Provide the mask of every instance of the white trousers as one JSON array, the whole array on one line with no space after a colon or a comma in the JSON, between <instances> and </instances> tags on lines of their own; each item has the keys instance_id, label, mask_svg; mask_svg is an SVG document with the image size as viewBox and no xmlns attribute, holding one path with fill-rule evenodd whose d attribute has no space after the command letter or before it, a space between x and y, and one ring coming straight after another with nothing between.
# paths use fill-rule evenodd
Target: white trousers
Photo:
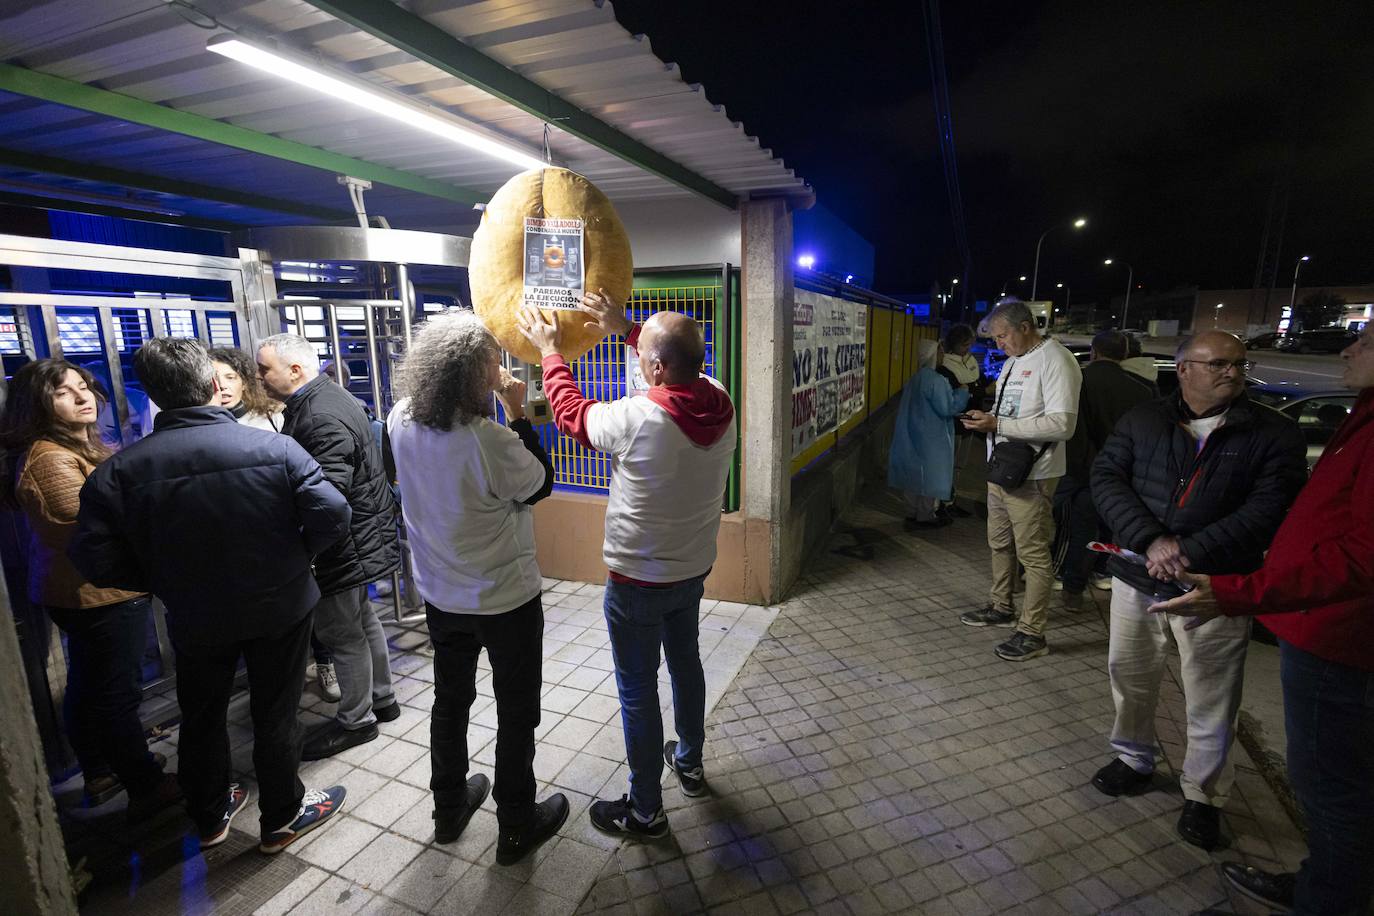
<instances>
[{"instance_id":1,"label":"white trousers","mask_svg":"<svg viewBox=\"0 0 1374 916\"><path fill-rule=\"evenodd\" d=\"M1143 774L1154 771L1156 758L1155 713L1170 641L1178 645L1187 717L1187 744L1180 781L1185 799L1220 807L1226 803L1234 776L1230 756L1242 694L1244 666L1251 628L1251 617L1217 617L1193 630L1184 630L1187 618L1151 614L1146 610L1156 599L1119 579L1113 580L1108 665L1116 715L1111 741L1121 760Z\"/></svg>"}]
</instances>

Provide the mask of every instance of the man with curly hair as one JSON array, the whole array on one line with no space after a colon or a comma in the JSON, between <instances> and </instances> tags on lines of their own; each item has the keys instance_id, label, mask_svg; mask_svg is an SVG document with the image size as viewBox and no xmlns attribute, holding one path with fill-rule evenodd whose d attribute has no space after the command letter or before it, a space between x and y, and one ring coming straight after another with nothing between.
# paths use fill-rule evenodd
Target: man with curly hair
<instances>
[{"instance_id":1,"label":"man with curly hair","mask_svg":"<svg viewBox=\"0 0 1374 916\"><path fill-rule=\"evenodd\" d=\"M454 311L430 318L416 335L399 371L400 399L386 420L386 445L394 459L417 590L425 600L428 629L434 649L435 697L431 715L431 790L434 796L435 840L442 844L456 841L492 786L485 774L468 775L470 760L466 736L480 650L487 649L497 713L494 792L498 825L496 863L511 866L559 830L570 808L561 792L536 803L535 732L541 717L543 611L541 573L536 563L532 506L552 491L553 469L524 411L525 386L501 367L498 345L476 315ZM493 391L501 400L509 427L493 422Z\"/></svg>"}]
</instances>

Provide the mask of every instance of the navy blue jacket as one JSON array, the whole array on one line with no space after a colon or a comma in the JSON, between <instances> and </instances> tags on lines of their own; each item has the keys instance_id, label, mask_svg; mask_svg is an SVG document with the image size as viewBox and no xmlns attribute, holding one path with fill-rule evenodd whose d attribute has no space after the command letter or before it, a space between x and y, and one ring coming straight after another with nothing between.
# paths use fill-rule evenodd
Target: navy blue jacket
<instances>
[{"instance_id":1,"label":"navy blue jacket","mask_svg":"<svg viewBox=\"0 0 1374 916\"><path fill-rule=\"evenodd\" d=\"M348 532L316 559L316 576L323 596L333 595L384 578L399 568L400 556L397 531L398 509L383 467L380 444L362 403L323 373L307 383L285 402L283 433L296 441L319 463L327 480L343 494L353 511Z\"/></svg>"},{"instance_id":2,"label":"navy blue jacket","mask_svg":"<svg viewBox=\"0 0 1374 916\"><path fill-rule=\"evenodd\" d=\"M239 424L225 407L197 407L165 411L156 416L154 432L98 466L81 489L77 531L67 551L75 566L94 584L155 593L168 608L173 639L187 645L214 645L272 635L302 619L318 601L321 593L311 572L312 559L347 533L351 512L342 495L324 477L319 465L290 437Z\"/></svg>"}]
</instances>

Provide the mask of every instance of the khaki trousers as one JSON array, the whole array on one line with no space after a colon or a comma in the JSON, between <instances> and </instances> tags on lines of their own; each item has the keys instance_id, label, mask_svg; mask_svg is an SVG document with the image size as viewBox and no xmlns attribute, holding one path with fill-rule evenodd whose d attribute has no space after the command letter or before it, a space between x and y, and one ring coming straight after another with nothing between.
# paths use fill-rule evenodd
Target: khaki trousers
<instances>
[{"instance_id":1,"label":"khaki trousers","mask_svg":"<svg viewBox=\"0 0 1374 916\"><path fill-rule=\"evenodd\" d=\"M1164 614L1152 615L1146 609L1157 600L1118 578L1113 580L1108 665L1116 715L1111 741L1121 760L1140 772L1153 772L1156 758L1155 712L1170 641L1178 644L1187 718L1187 744L1180 779L1184 799L1218 807L1225 806L1234 777L1229 752L1235 740L1237 718L1241 703L1244 669L1251 628L1251 617L1218 617L1190 631L1184 628L1187 619Z\"/></svg>"},{"instance_id":2,"label":"khaki trousers","mask_svg":"<svg viewBox=\"0 0 1374 916\"><path fill-rule=\"evenodd\" d=\"M1018 561L1025 569L1026 586L1022 609L1015 629L1030 635L1043 636L1047 621L1053 576L1051 545L1053 524L1052 497L1059 478L1029 480L1011 491L989 482L987 534L991 555L992 577L990 603L995 609L1014 612L1013 594Z\"/></svg>"}]
</instances>

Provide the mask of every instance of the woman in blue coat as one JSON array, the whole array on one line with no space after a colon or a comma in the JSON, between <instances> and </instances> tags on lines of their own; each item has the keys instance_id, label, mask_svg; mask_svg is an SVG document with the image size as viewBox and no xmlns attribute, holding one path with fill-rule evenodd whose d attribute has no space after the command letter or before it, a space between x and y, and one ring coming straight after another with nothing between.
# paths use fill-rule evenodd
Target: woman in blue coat
<instances>
[{"instance_id":1,"label":"woman in blue coat","mask_svg":"<svg viewBox=\"0 0 1374 916\"><path fill-rule=\"evenodd\" d=\"M952 500L955 449L952 418L966 408L969 396L967 388L954 389L937 370L943 358L939 342L922 339L918 352L918 372L904 387L889 457L889 485L903 491L914 513L906 525L916 528L936 528L949 524L952 519L937 517L936 511L941 501Z\"/></svg>"}]
</instances>

